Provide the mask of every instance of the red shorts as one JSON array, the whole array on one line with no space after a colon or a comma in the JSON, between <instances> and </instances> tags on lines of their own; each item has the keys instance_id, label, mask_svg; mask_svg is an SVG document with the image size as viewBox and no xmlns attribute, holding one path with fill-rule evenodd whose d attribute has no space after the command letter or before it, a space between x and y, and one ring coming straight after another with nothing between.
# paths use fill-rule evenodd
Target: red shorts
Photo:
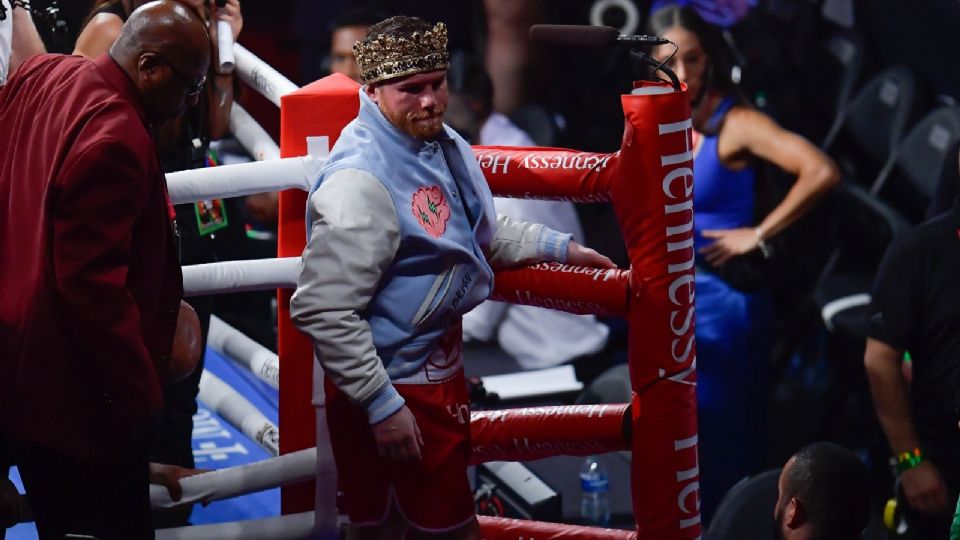
<instances>
[{"instance_id":1,"label":"red shorts","mask_svg":"<svg viewBox=\"0 0 960 540\"><path fill-rule=\"evenodd\" d=\"M421 461L398 462L380 458L365 411L353 404L327 380L327 420L341 492L337 507L356 525L375 525L386 520L392 497L409 524L427 532L440 532L458 528L475 516L472 494L466 472L470 456L469 398L462 371L443 382L431 384L395 384L415 418L424 442Z\"/></svg>"}]
</instances>

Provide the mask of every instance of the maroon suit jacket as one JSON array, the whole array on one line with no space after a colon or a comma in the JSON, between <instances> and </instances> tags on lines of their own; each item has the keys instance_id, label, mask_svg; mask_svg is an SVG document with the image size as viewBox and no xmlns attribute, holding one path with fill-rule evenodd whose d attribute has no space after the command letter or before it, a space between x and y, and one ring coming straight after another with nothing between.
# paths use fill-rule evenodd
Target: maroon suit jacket
<instances>
[{"instance_id":1,"label":"maroon suit jacket","mask_svg":"<svg viewBox=\"0 0 960 540\"><path fill-rule=\"evenodd\" d=\"M182 278L177 258L166 187L140 97L124 71L107 54L93 61L71 56L40 55L23 64L0 89L0 426L11 435L81 459L114 459L161 412L163 385L182 291Z\"/></svg>"}]
</instances>

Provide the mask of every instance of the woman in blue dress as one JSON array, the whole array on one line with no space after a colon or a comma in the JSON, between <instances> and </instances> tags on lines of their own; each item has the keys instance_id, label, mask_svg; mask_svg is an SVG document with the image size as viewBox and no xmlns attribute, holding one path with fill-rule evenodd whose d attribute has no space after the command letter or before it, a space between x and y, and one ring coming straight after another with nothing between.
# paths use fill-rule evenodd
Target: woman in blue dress
<instances>
[{"instance_id":1,"label":"woman in blue dress","mask_svg":"<svg viewBox=\"0 0 960 540\"><path fill-rule=\"evenodd\" d=\"M767 291L744 277L742 259L767 255L767 242L800 217L840 179L836 166L828 157L803 137L788 131L740 98L731 80L724 45L712 29L689 7L668 6L651 14L647 33L664 36L678 46L676 53L671 45L656 47L653 56L675 71L690 95L694 132L694 183L695 247L697 251L696 296L696 323L702 512L707 519L726 491L741 478L763 467L762 443L770 361L772 305ZM756 218L755 207L757 182L764 182L754 166L759 159L770 163L797 178L788 193L767 215Z\"/></svg>"}]
</instances>

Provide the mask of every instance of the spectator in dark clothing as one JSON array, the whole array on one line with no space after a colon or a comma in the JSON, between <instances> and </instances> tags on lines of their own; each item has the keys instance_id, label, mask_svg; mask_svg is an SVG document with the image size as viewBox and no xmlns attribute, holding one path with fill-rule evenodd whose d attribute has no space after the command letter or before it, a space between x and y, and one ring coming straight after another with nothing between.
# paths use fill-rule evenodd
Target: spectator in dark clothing
<instances>
[{"instance_id":1,"label":"spectator in dark clothing","mask_svg":"<svg viewBox=\"0 0 960 540\"><path fill-rule=\"evenodd\" d=\"M866 467L854 454L840 446L830 442L820 442L806 446L792 456L784 467L779 480L778 489L779 495L774 514L776 537L780 540L850 540L860 538L870 516L869 476Z\"/></svg>"},{"instance_id":2,"label":"spectator in dark clothing","mask_svg":"<svg viewBox=\"0 0 960 540\"><path fill-rule=\"evenodd\" d=\"M235 79L232 71L221 69L218 56L216 20L227 22L235 39L239 37L243 24L240 0L228 0L219 9L213 0L181 0L204 18L209 31L211 63L206 76L207 84L197 95L196 101L175 118L154 130L163 173L207 167L210 141L222 138L228 134L230 113L233 102ZM238 199L216 199L175 205L177 231L180 235L177 246L181 265L202 264L242 258L241 253L246 237ZM192 446L193 415L197 412L197 398L204 362L201 354L200 365L187 377L167 386L164 391L165 406L158 437L151 450L151 459L155 462L193 468L195 464ZM141 0L102 0L94 4L88 21L78 38L74 54L92 58L98 56L116 40L122 24L134 9L145 2ZM201 351L205 351L210 318L215 308L227 302L237 302L237 297L223 297L203 296L188 299L199 319L202 333ZM190 507L170 513L158 523L166 526L186 524Z\"/></svg>"},{"instance_id":3,"label":"spectator in dark clothing","mask_svg":"<svg viewBox=\"0 0 960 540\"><path fill-rule=\"evenodd\" d=\"M182 287L170 206L150 129L180 114L201 92L210 60L209 37L199 17L178 2L159 1L133 12L110 51L92 61L75 56L41 55L27 60L0 89L0 208L0 299L0 424L22 476L41 539L62 539L67 533L93 535L100 539L153 538L148 485L148 450L170 372Z\"/></svg>"},{"instance_id":4,"label":"spectator in dark clothing","mask_svg":"<svg viewBox=\"0 0 960 540\"><path fill-rule=\"evenodd\" d=\"M887 249L875 281L868 325L869 331L865 355L865 364L878 416L897 460L902 494L906 501L905 516L916 538L946 538L949 530L952 504L960 493L960 432L957 428L960 412L953 385L960 372L960 281L960 199L955 197L951 208L898 239ZM906 350L912 357L912 379L908 382L900 366Z\"/></svg>"},{"instance_id":5,"label":"spectator in dark clothing","mask_svg":"<svg viewBox=\"0 0 960 540\"><path fill-rule=\"evenodd\" d=\"M364 39L368 28L374 24L386 18L385 12L371 5L362 5L344 12L331 25L329 68L329 73L341 73L351 78L359 84L364 84L353 51L353 44Z\"/></svg>"}]
</instances>

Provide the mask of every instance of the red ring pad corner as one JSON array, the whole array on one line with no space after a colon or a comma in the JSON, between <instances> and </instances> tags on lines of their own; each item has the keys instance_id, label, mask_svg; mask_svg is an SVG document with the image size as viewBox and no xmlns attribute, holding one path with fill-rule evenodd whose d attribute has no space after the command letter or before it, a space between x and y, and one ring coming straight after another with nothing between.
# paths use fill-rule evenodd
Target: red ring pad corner
<instances>
[{"instance_id":1,"label":"red ring pad corner","mask_svg":"<svg viewBox=\"0 0 960 540\"><path fill-rule=\"evenodd\" d=\"M696 350L694 334L693 157L691 112L686 91L673 92L666 83L636 83L639 94L620 97L625 116L625 129L615 177L611 185L612 203L622 230L631 263L631 295L627 321L629 326L628 351L631 385L634 392L632 462L633 507L640 539L693 540L701 537L697 416L696 411Z\"/></svg>"},{"instance_id":2,"label":"red ring pad corner","mask_svg":"<svg viewBox=\"0 0 960 540\"><path fill-rule=\"evenodd\" d=\"M623 404L580 405L536 407L471 412L471 440L472 450L471 465L492 461L530 461L558 455L584 456L630 449L628 404Z\"/></svg>"},{"instance_id":3,"label":"red ring pad corner","mask_svg":"<svg viewBox=\"0 0 960 540\"><path fill-rule=\"evenodd\" d=\"M296 157L308 154L308 138L326 136L331 148L342 130L359 112L358 85L346 76L335 73L281 97L281 157ZM283 427L283 436L280 441L280 453L285 454L316 446L315 413L312 405L313 349L309 339L295 328L290 318L289 303L293 291L281 289L278 293L278 353L281 365L279 425ZM287 190L280 193L278 229L278 257L300 257L306 242L305 226L306 192L299 190ZM281 508L283 514L303 512L314 509L315 487L311 482L281 488Z\"/></svg>"}]
</instances>

